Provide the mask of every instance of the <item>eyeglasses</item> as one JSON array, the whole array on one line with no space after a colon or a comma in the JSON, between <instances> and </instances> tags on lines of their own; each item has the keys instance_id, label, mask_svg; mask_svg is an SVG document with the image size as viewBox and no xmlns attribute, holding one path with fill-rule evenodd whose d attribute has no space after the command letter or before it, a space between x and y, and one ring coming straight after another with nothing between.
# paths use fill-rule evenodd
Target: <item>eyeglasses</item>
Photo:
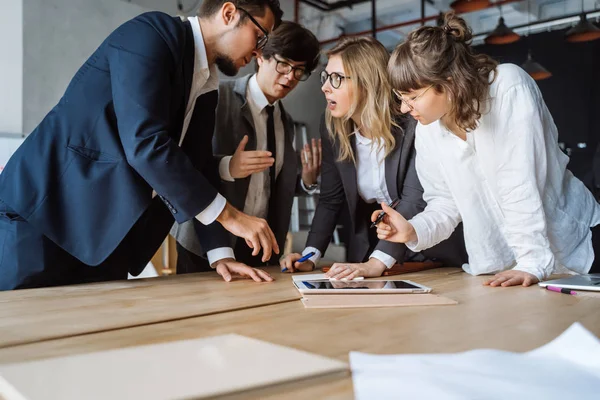
<instances>
[{"instance_id":1,"label":"eyeglasses","mask_svg":"<svg viewBox=\"0 0 600 400\"><path fill-rule=\"evenodd\" d=\"M254 24L256 26L261 30L264 35L263 37L257 38L257 42L255 46L256 50L260 50L264 48L267 43L268 39L268 31L259 24L252 16L249 12L242 8L238 7L237 8L237 9L244 13Z\"/></svg>"},{"instance_id":2,"label":"eyeglasses","mask_svg":"<svg viewBox=\"0 0 600 400\"><path fill-rule=\"evenodd\" d=\"M311 73L300 67L295 67L287 62L278 59L274 57L277 62L276 65L276 71L281 74L286 75L293 71L293 75L296 80L302 81L306 81L310 77Z\"/></svg>"},{"instance_id":3,"label":"eyeglasses","mask_svg":"<svg viewBox=\"0 0 600 400\"><path fill-rule=\"evenodd\" d=\"M332 74L327 73L327 71L323 70L320 75L321 84L324 85L329 78L329 82L331 86L335 89L341 88L340 87L342 83L345 79L349 79L352 77L342 75L336 72L330 73Z\"/></svg>"},{"instance_id":4,"label":"eyeglasses","mask_svg":"<svg viewBox=\"0 0 600 400\"><path fill-rule=\"evenodd\" d=\"M434 86L433 84L429 86L426 89L418 95L414 97L411 99L403 97L399 91L395 89L392 89L394 93L404 106L405 105L409 110L410 111L414 111L414 106L411 104L415 104L417 100L427 92L430 88Z\"/></svg>"}]
</instances>

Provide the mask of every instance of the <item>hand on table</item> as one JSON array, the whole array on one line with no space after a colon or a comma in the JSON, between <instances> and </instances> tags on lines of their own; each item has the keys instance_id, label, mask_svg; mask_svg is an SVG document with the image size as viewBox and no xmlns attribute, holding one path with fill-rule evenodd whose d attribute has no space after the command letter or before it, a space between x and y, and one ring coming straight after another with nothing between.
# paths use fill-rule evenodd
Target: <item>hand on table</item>
<instances>
[{"instance_id":1,"label":"hand on table","mask_svg":"<svg viewBox=\"0 0 600 400\"><path fill-rule=\"evenodd\" d=\"M359 277L380 277L386 269L386 265L376 258L372 258L365 263L334 263L330 269L325 275L326 277L340 280L342 279L346 279L350 280Z\"/></svg>"},{"instance_id":2,"label":"hand on table","mask_svg":"<svg viewBox=\"0 0 600 400\"><path fill-rule=\"evenodd\" d=\"M515 270L508 270L496 274L491 278L485 281L484 285L495 287L500 286L504 287L520 285L525 286L529 286L538 283L539 281L537 277L529 273L523 271Z\"/></svg>"},{"instance_id":3,"label":"hand on table","mask_svg":"<svg viewBox=\"0 0 600 400\"><path fill-rule=\"evenodd\" d=\"M232 258L226 258L215 262L211 266L215 269L218 274L222 276L225 281L230 282L232 279L232 275L237 277L250 278L257 282L270 282L274 280L267 272L259 269L253 268Z\"/></svg>"},{"instance_id":4,"label":"hand on table","mask_svg":"<svg viewBox=\"0 0 600 400\"><path fill-rule=\"evenodd\" d=\"M283 272L287 272L291 273L296 272L306 272L313 271L315 266L313 262L309 260L299 263L296 261L303 257L298 253L291 253L280 259L280 266ZM287 271L283 271L286 267Z\"/></svg>"}]
</instances>

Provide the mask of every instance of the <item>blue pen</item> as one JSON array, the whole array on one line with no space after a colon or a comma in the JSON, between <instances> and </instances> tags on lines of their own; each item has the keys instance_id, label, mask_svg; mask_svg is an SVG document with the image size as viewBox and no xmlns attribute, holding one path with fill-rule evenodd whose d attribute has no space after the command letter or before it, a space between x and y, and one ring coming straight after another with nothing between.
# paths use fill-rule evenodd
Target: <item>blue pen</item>
<instances>
[{"instance_id":1,"label":"blue pen","mask_svg":"<svg viewBox=\"0 0 600 400\"><path fill-rule=\"evenodd\" d=\"M309 252L304 256L300 258L297 262L301 262L299 263L306 261L311 257L314 256L315 252ZM286 272L288 270L287 267L281 270L283 271L280 272Z\"/></svg>"}]
</instances>

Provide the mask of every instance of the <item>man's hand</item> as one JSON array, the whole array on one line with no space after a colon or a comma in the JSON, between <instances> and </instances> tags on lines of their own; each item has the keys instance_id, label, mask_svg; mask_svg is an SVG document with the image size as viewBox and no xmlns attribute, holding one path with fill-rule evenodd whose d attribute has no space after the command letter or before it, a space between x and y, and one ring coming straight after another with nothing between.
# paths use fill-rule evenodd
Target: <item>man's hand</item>
<instances>
[{"instance_id":1,"label":"man's hand","mask_svg":"<svg viewBox=\"0 0 600 400\"><path fill-rule=\"evenodd\" d=\"M334 263L330 269L325 275L328 278L332 278L340 280L345 279L351 280L357 277L380 277L386 269L386 264L375 258L371 258L365 263Z\"/></svg>"},{"instance_id":2,"label":"man's hand","mask_svg":"<svg viewBox=\"0 0 600 400\"><path fill-rule=\"evenodd\" d=\"M226 230L239 237L244 238L248 246L253 249L252 256L258 255L262 247L263 253L262 261L265 262L269 260L273 251L279 255L279 248L274 235L267 222L263 219L247 215L234 208L228 201L225 207L221 213L216 219Z\"/></svg>"},{"instance_id":3,"label":"man's hand","mask_svg":"<svg viewBox=\"0 0 600 400\"><path fill-rule=\"evenodd\" d=\"M218 274L222 276L225 281L230 282L232 279L232 275L247 278L251 278L256 282L270 282L274 280L268 273L262 270L254 268L240 262L238 262L232 258L226 258L215 262L210 266L215 269Z\"/></svg>"},{"instance_id":4,"label":"man's hand","mask_svg":"<svg viewBox=\"0 0 600 400\"><path fill-rule=\"evenodd\" d=\"M322 156L321 158L322 151L321 140L312 139L311 144L307 143L304 146L301 152L302 172L301 177L303 182L306 187L316 184L318 177L320 173Z\"/></svg>"},{"instance_id":5,"label":"man's hand","mask_svg":"<svg viewBox=\"0 0 600 400\"><path fill-rule=\"evenodd\" d=\"M386 214L381 222L377 226L377 235L379 239L399 243L406 243L412 241L417 240L417 236L413 226L399 213L384 203L381 203L382 208ZM370 220L374 223L382 210L378 210L373 212Z\"/></svg>"},{"instance_id":6,"label":"man's hand","mask_svg":"<svg viewBox=\"0 0 600 400\"><path fill-rule=\"evenodd\" d=\"M513 286L517 285L528 286L538 283L539 281L537 277L529 273L523 271L515 270L508 270L499 273L495 275L490 279L484 282L484 285L486 285L494 287L499 286L506 287Z\"/></svg>"},{"instance_id":7,"label":"man's hand","mask_svg":"<svg viewBox=\"0 0 600 400\"><path fill-rule=\"evenodd\" d=\"M229 167L229 171L232 177L235 179L245 178L254 173L260 172L271 167L275 161L270 151L245 151L244 149L248 142L248 136L245 135L238 146L230 161Z\"/></svg>"},{"instance_id":8,"label":"man's hand","mask_svg":"<svg viewBox=\"0 0 600 400\"><path fill-rule=\"evenodd\" d=\"M312 261L308 260L300 263L296 261L303 257L301 254L295 253L291 253L283 257L280 261L280 265L281 269L287 268L286 272L292 273L295 272L306 272L314 270L315 265Z\"/></svg>"}]
</instances>

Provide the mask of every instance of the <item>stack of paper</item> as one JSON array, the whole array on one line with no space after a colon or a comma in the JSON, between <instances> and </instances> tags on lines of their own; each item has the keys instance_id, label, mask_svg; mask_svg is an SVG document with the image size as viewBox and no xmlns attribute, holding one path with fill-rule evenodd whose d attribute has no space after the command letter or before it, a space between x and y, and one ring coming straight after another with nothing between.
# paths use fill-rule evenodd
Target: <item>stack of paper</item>
<instances>
[{"instance_id":1,"label":"stack of paper","mask_svg":"<svg viewBox=\"0 0 600 400\"><path fill-rule=\"evenodd\" d=\"M401 398L446 399L579 399L600 399L600 341L580 324L575 323L554 341L535 350L525 353L514 353L495 350L478 350L454 354L396 355L371 355L355 352L349 353L356 399L397 399Z\"/></svg>"}]
</instances>

